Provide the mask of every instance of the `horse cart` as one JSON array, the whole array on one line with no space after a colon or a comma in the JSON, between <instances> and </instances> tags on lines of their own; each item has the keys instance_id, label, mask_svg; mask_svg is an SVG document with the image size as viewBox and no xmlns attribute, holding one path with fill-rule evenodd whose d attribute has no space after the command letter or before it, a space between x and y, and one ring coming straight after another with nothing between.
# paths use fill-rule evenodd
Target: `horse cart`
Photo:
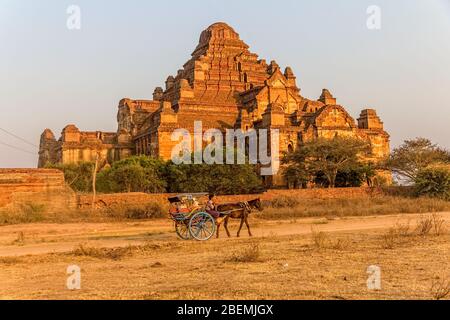
<instances>
[{"instance_id":1,"label":"horse cart","mask_svg":"<svg viewBox=\"0 0 450 320\"><path fill-rule=\"evenodd\" d=\"M250 236L252 236L248 220L249 214L255 209L261 211L262 207L260 199L253 200L234 203L220 204L217 209L220 214L220 219L214 217L207 211L205 207L199 204L199 199L208 197L208 193L198 193L194 194L183 194L169 198L170 205L169 216L174 222L175 230L177 234L181 239L186 240L194 239L200 241L206 241L212 238L216 231L219 238L219 229L222 222L224 222L224 227L229 238L231 236L227 226L229 219L240 219L241 221L237 236L239 237L240 232L244 223L246 224Z\"/></svg>"},{"instance_id":2,"label":"horse cart","mask_svg":"<svg viewBox=\"0 0 450 320\"><path fill-rule=\"evenodd\" d=\"M187 240L194 239L200 241L207 241L213 236L216 230L216 221L210 214L206 212L204 207L199 205L199 199L209 196L205 193L200 193L196 194L182 194L168 199L170 203L170 209L169 211L170 217L174 222L176 234L182 239Z\"/></svg>"}]
</instances>

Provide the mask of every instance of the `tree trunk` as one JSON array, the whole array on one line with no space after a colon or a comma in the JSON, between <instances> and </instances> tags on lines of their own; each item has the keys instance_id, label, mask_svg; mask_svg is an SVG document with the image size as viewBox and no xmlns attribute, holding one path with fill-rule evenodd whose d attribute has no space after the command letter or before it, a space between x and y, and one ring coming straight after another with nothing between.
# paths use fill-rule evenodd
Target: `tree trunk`
<instances>
[{"instance_id":1,"label":"tree trunk","mask_svg":"<svg viewBox=\"0 0 450 320\"><path fill-rule=\"evenodd\" d=\"M96 176L98 168L99 156L99 152L97 152L96 157L95 164L93 172L92 185L93 194L92 203L92 210L94 211L96 208Z\"/></svg>"},{"instance_id":2,"label":"tree trunk","mask_svg":"<svg viewBox=\"0 0 450 320\"><path fill-rule=\"evenodd\" d=\"M335 188L337 172L337 170L334 170L328 175L327 176L329 183L329 188Z\"/></svg>"}]
</instances>

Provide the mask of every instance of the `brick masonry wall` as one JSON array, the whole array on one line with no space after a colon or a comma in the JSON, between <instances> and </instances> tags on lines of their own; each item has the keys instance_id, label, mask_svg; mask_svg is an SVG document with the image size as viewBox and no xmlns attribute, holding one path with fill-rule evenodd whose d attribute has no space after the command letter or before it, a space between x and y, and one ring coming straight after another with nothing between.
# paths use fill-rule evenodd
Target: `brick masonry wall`
<instances>
[{"instance_id":1,"label":"brick masonry wall","mask_svg":"<svg viewBox=\"0 0 450 320\"><path fill-rule=\"evenodd\" d=\"M294 197L301 199L312 199L317 198L321 199L340 198L354 198L358 197L371 196L378 194L383 194L383 191L369 188L338 188L336 189L311 189L289 190L269 190L263 194L253 195L240 195L218 196L216 200L220 203L244 201L259 198L263 201L270 201L277 197L285 196ZM103 208L115 205L138 205L153 202L158 202L164 204L168 203L167 199L176 194L156 194L134 193L124 193L120 194L98 194L96 197L96 204L97 208ZM79 208L86 208L92 205L92 194L78 194L78 204Z\"/></svg>"},{"instance_id":2,"label":"brick masonry wall","mask_svg":"<svg viewBox=\"0 0 450 320\"><path fill-rule=\"evenodd\" d=\"M63 173L59 170L47 169L0 169L0 210L16 210L25 204L41 205L48 212L61 212L65 210L77 207L77 198L73 190L66 186Z\"/></svg>"},{"instance_id":3,"label":"brick masonry wall","mask_svg":"<svg viewBox=\"0 0 450 320\"><path fill-rule=\"evenodd\" d=\"M90 207L92 203L92 194L75 194L65 183L63 174L60 170L46 169L0 169L0 210L17 210L24 204L42 205L47 212L63 213L69 209L84 208ZM312 189L290 190L270 190L260 195L247 195L217 196L217 202L222 203L244 201L259 198L263 201L270 201L277 197L286 196L301 199L309 199L352 198L385 194L386 190L382 190L366 188L344 188L340 189ZM106 208L116 204L127 205L136 205L154 202L168 205L167 198L175 194L169 194L121 193L123 194L98 194L96 198L96 208Z\"/></svg>"}]
</instances>

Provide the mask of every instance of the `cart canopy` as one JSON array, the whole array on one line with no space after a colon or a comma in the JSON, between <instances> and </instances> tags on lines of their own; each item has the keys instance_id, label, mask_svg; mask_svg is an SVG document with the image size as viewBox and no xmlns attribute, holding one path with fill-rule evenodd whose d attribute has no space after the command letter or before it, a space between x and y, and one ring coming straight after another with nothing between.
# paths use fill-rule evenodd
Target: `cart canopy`
<instances>
[{"instance_id":1,"label":"cart canopy","mask_svg":"<svg viewBox=\"0 0 450 320\"><path fill-rule=\"evenodd\" d=\"M202 197L208 196L210 194L208 193L191 193L189 194L180 194L176 196L168 198L168 201L171 203L175 203L180 202L184 200L191 200L196 199Z\"/></svg>"}]
</instances>

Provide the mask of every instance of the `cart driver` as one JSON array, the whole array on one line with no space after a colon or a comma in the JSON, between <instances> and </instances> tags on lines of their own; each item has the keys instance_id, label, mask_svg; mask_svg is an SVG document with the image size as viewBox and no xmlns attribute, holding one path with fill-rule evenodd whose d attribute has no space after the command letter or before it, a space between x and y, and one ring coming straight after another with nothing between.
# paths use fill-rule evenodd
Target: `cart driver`
<instances>
[{"instance_id":1,"label":"cart driver","mask_svg":"<svg viewBox=\"0 0 450 320\"><path fill-rule=\"evenodd\" d=\"M209 200L207 201L206 206L206 212L208 213L216 219L220 217L220 211L219 213L216 209L216 205L214 201L215 195L211 194L208 197Z\"/></svg>"}]
</instances>

